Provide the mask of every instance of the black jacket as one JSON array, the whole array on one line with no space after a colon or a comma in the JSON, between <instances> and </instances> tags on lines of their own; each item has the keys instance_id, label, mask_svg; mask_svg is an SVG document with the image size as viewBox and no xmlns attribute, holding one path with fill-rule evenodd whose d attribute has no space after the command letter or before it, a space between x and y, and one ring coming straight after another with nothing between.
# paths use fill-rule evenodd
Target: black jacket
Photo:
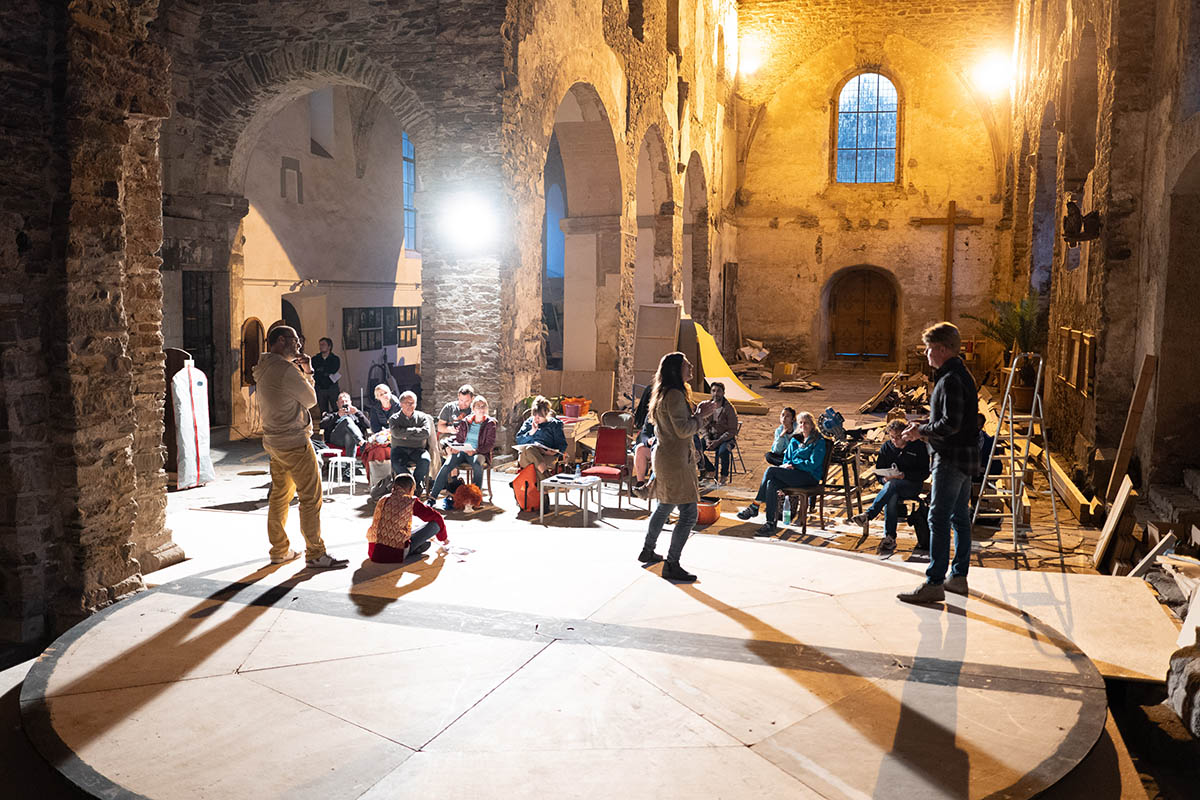
<instances>
[{"instance_id":1,"label":"black jacket","mask_svg":"<svg viewBox=\"0 0 1200 800\"><path fill-rule=\"evenodd\" d=\"M927 479L930 473L928 448L923 441L907 442L903 448L898 448L890 441L886 441L883 445L877 457L876 468L884 468L895 467L903 472L905 480L921 483Z\"/></svg>"},{"instance_id":2,"label":"black jacket","mask_svg":"<svg viewBox=\"0 0 1200 800\"><path fill-rule=\"evenodd\" d=\"M935 385L930 398L930 421L919 428L921 434L926 437L934 451L934 469L941 463L950 464L970 476L980 474L978 430L978 397L975 382L960 357L954 356L947 360L935 374Z\"/></svg>"}]
</instances>

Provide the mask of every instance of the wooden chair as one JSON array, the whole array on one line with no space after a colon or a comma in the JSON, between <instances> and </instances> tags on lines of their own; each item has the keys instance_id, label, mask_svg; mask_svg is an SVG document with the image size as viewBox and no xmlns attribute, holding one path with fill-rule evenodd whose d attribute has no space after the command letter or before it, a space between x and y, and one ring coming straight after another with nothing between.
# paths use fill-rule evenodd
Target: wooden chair
<instances>
[{"instance_id":1,"label":"wooden chair","mask_svg":"<svg viewBox=\"0 0 1200 800\"><path fill-rule=\"evenodd\" d=\"M821 527L825 527L824 504L824 497L829 488L826 481L833 456L834 442L826 437L825 442L825 451L820 480L816 485L809 487L791 487L778 490L779 494L793 498L797 501L796 510L801 520L802 526L802 533L807 534L807 522L808 510L811 506L813 497L816 497L819 508Z\"/></svg>"},{"instance_id":2,"label":"wooden chair","mask_svg":"<svg viewBox=\"0 0 1200 800\"><path fill-rule=\"evenodd\" d=\"M622 489L628 491L632 503L632 470L629 463L628 448L628 431L622 427L602 427L597 430L597 441L592 465L581 470L581 475L598 477L604 482L616 482L618 486L618 508L621 508Z\"/></svg>"},{"instance_id":3,"label":"wooden chair","mask_svg":"<svg viewBox=\"0 0 1200 800\"><path fill-rule=\"evenodd\" d=\"M615 427L624 428L631 436L634 432L634 421L633 414L627 411L611 410L603 413L600 418L600 425L603 427Z\"/></svg>"}]
</instances>

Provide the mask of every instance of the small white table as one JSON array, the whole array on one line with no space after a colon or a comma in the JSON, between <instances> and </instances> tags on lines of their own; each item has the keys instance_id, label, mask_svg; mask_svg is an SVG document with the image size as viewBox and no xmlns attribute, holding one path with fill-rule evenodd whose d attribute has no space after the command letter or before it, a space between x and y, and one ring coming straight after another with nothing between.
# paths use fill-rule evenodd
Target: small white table
<instances>
[{"instance_id":1,"label":"small white table","mask_svg":"<svg viewBox=\"0 0 1200 800\"><path fill-rule=\"evenodd\" d=\"M554 514L559 513L561 493L578 489L581 494L581 508L583 512L584 527L588 525L589 498L595 492L597 520L602 519L602 479L595 476L585 476L577 477L568 473L546 477L540 483L539 523L544 525L544 514L549 495L554 493L555 505Z\"/></svg>"}]
</instances>

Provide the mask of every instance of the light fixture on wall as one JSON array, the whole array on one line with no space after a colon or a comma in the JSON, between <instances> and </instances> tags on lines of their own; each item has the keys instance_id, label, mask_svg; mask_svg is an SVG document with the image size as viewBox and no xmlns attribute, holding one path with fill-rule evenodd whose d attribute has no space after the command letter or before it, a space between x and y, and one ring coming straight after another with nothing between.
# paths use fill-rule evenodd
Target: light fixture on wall
<instances>
[{"instance_id":1,"label":"light fixture on wall","mask_svg":"<svg viewBox=\"0 0 1200 800\"><path fill-rule=\"evenodd\" d=\"M1077 247L1081 241L1092 241L1099 237L1102 224L1099 212L1094 210L1085 215L1081 213L1079 205L1073 200L1068 200L1066 204L1066 213L1063 218L1063 237L1069 248Z\"/></svg>"},{"instance_id":2,"label":"light fixture on wall","mask_svg":"<svg viewBox=\"0 0 1200 800\"><path fill-rule=\"evenodd\" d=\"M295 281L289 287L289 293L293 293L305 287L318 285L319 281L318 279L306 279L308 278Z\"/></svg>"},{"instance_id":3,"label":"light fixture on wall","mask_svg":"<svg viewBox=\"0 0 1200 800\"><path fill-rule=\"evenodd\" d=\"M994 52L987 55L975 65L971 71L971 82L980 91L991 97L998 97L1010 90L1013 82L1013 71L1011 59L1007 56L998 52Z\"/></svg>"},{"instance_id":4,"label":"light fixture on wall","mask_svg":"<svg viewBox=\"0 0 1200 800\"><path fill-rule=\"evenodd\" d=\"M482 192L464 191L450 194L444 202L440 216L439 230L444 242L450 247L461 252L476 252L486 249L494 243L499 233L499 218L495 207Z\"/></svg>"}]
</instances>

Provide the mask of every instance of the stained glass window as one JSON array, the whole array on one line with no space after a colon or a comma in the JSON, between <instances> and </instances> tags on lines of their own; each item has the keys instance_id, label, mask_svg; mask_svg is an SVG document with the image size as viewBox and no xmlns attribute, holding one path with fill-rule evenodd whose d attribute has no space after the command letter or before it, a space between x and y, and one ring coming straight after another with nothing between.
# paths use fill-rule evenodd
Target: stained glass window
<instances>
[{"instance_id":1,"label":"stained glass window","mask_svg":"<svg viewBox=\"0 0 1200 800\"><path fill-rule=\"evenodd\" d=\"M836 181L847 183L883 183L896 181L898 99L895 87L887 78L877 73L861 73L845 84L839 97L836 138Z\"/></svg>"}]
</instances>

